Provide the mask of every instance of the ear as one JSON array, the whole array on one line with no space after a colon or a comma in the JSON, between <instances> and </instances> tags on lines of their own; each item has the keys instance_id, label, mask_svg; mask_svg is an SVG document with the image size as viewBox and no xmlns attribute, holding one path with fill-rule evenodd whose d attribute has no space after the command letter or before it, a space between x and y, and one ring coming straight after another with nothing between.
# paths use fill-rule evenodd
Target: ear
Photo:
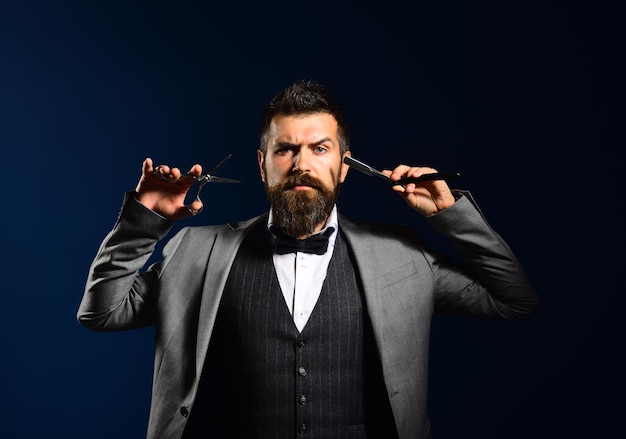
<instances>
[{"instance_id":1,"label":"ear","mask_svg":"<svg viewBox=\"0 0 626 439\"><path fill-rule=\"evenodd\" d=\"M264 183L265 181L264 162L264 157L265 157L264 153L260 150L257 150L257 157L259 168L261 179Z\"/></svg>"},{"instance_id":2,"label":"ear","mask_svg":"<svg viewBox=\"0 0 626 439\"><path fill-rule=\"evenodd\" d=\"M346 151L343 155L342 158L342 162L340 176L340 183L344 182L347 176L349 168L349 167L350 166L343 162L344 157L348 156L352 156L350 151Z\"/></svg>"}]
</instances>

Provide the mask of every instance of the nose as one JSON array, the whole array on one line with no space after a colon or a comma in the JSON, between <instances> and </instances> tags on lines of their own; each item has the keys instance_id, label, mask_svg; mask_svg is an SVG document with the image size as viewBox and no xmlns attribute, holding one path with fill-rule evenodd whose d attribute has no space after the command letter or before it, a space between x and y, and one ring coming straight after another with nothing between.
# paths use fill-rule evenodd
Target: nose
<instances>
[{"instance_id":1,"label":"nose","mask_svg":"<svg viewBox=\"0 0 626 439\"><path fill-rule=\"evenodd\" d=\"M293 156L293 160L294 164L293 171L297 173L308 172L310 169L310 157L306 149L302 148Z\"/></svg>"}]
</instances>

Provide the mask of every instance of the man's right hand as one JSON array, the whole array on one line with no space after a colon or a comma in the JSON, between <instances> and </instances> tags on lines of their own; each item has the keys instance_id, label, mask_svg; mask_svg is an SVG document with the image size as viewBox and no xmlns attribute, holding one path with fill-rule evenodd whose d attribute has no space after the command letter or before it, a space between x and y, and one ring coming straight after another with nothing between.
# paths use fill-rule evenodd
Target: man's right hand
<instances>
[{"instance_id":1,"label":"man's right hand","mask_svg":"<svg viewBox=\"0 0 626 439\"><path fill-rule=\"evenodd\" d=\"M195 183L195 179L185 177L178 168L171 168L166 165L161 165L154 168L152 158L146 158L143 163L141 178L135 190L137 200L146 207L172 221L195 215L202 207L202 201L195 200L190 204L185 206L185 198L190 187ZM195 164L189 171L190 175L201 175L202 171L201 165Z\"/></svg>"}]
</instances>

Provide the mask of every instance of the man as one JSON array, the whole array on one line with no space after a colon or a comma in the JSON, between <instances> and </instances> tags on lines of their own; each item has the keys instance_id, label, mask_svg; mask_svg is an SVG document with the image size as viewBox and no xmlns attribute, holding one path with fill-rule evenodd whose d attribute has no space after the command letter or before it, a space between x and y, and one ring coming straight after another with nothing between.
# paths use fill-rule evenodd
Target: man
<instances>
[{"instance_id":1,"label":"man","mask_svg":"<svg viewBox=\"0 0 626 439\"><path fill-rule=\"evenodd\" d=\"M165 236L174 221L198 213L203 206L199 199L185 206L185 195L195 180L166 165L155 167L147 158L136 190L128 194L115 227L106 237L92 265L77 319L93 330L109 331L156 325L156 351L148 438L391 438L431 438L427 410L428 354L430 323L433 311L482 318L513 319L526 317L539 305L537 296L511 250L489 226L468 194L450 190L445 181L392 186L395 191L436 229L448 237L468 265L462 267L423 247L411 231L401 226L355 223L337 213L337 196L348 171L343 157L350 155L346 120L326 90L318 83L298 81L275 96L263 114L258 162L270 205L269 213L245 222L230 225L183 228L164 248L162 261L141 272L159 239ZM436 171L430 168L401 165L385 172L393 181ZM194 165L188 174L201 175L201 165Z\"/></svg>"}]
</instances>

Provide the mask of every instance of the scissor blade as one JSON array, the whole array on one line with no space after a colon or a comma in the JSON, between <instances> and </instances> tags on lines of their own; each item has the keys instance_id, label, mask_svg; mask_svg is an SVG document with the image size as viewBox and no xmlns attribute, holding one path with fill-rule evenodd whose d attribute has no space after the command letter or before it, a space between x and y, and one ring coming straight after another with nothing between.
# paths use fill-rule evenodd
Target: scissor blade
<instances>
[{"instance_id":1,"label":"scissor blade","mask_svg":"<svg viewBox=\"0 0 626 439\"><path fill-rule=\"evenodd\" d=\"M238 180L226 178L221 177L209 176L208 181L210 183L240 183L240 181Z\"/></svg>"},{"instance_id":2,"label":"scissor blade","mask_svg":"<svg viewBox=\"0 0 626 439\"><path fill-rule=\"evenodd\" d=\"M390 178L381 172L370 166L350 156L346 156L343 161L351 167L358 171L363 173L369 176L375 176L386 180L390 180Z\"/></svg>"},{"instance_id":3,"label":"scissor blade","mask_svg":"<svg viewBox=\"0 0 626 439\"><path fill-rule=\"evenodd\" d=\"M410 183L417 183L426 181L445 180L453 180L459 178L461 174L454 172L441 172L425 174L418 177L413 177L403 178L394 182L386 175L372 167L352 157L346 156L343 161L354 169L363 173L369 176L376 176L391 182L394 185L398 185L405 186Z\"/></svg>"},{"instance_id":4,"label":"scissor blade","mask_svg":"<svg viewBox=\"0 0 626 439\"><path fill-rule=\"evenodd\" d=\"M225 158L216 166L211 170L208 173L208 175L212 175L218 172L221 167L231 158L232 154L230 154Z\"/></svg>"}]
</instances>

